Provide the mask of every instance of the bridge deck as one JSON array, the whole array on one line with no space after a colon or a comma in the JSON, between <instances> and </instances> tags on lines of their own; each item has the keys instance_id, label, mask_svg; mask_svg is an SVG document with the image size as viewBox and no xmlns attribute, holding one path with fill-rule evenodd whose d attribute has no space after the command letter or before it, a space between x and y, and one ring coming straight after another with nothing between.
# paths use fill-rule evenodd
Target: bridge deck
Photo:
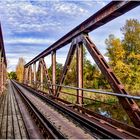
<instances>
[{"instance_id":1,"label":"bridge deck","mask_svg":"<svg viewBox=\"0 0 140 140\"><path fill-rule=\"evenodd\" d=\"M16 99L13 93L13 89L12 91L11 86L8 86L8 90L0 97L0 105L1 103L0 110L0 138L3 139L15 139L13 138L19 139L24 138L28 138L25 126L23 121L22 116L19 109Z\"/></svg>"},{"instance_id":2,"label":"bridge deck","mask_svg":"<svg viewBox=\"0 0 140 140\"><path fill-rule=\"evenodd\" d=\"M84 130L79 127L78 124L76 124L73 122L63 114L63 115L60 113L58 111L47 104L42 100L38 98L32 94L27 90L22 87L23 86L17 85L25 94L36 107L39 108L40 112L51 122L52 122L52 123L55 127L57 129L67 138L78 139L76 138L81 139L92 139L93 137Z\"/></svg>"},{"instance_id":3,"label":"bridge deck","mask_svg":"<svg viewBox=\"0 0 140 140\"><path fill-rule=\"evenodd\" d=\"M0 139L26 139L30 137L31 138L42 138L42 137L39 132L39 131L35 125L31 117L30 116L29 112L27 111L26 107L23 103L19 95L17 94L16 93L12 87L11 84L8 84L7 92L6 90L0 97L0 134ZM28 131L27 133L27 129L28 127ZM28 122L30 123L27 123Z\"/></svg>"},{"instance_id":4,"label":"bridge deck","mask_svg":"<svg viewBox=\"0 0 140 140\"><path fill-rule=\"evenodd\" d=\"M7 89L0 97L0 138L3 139L18 139L37 138L44 138L43 136L40 132L37 125L36 124L34 118L32 118L31 114L27 108L27 107L23 101L22 97L19 94L14 87L13 87L11 82L9 82L7 88ZM94 138L89 134L88 134L76 124L70 120L65 116L64 116L51 107L49 106L38 98L33 95L28 91L22 87L18 85L18 86L33 103L50 122L67 138L72 138L89 139Z\"/></svg>"},{"instance_id":5,"label":"bridge deck","mask_svg":"<svg viewBox=\"0 0 140 140\"><path fill-rule=\"evenodd\" d=\"M58 102L51 99L51 97L48 101L45 94L45 99L41 98L43 95L39 96L33 91L28 89L28 88L13 81L12 82L8 81L7 91L0 96L0 139L21 139L25 138L26 139L31 138L29 139L52 138L61 138L82 139L105 138L137 138L140 136L137 136L124 130L118 129L118 127L112 125L106 122L94 117L90 117L86 116L84 120L85 114L79 115L82 114L78 111L73 111L68 107L64 105L61 109L57 108L62 104ZM135 128L131 128L134 133L135 129L137 131L136 135L140 131ZM50 99L53 103L53 106L50 101ZM85 123L88 124L89 125L85 125Z\"/></svg>"}]
</instances>

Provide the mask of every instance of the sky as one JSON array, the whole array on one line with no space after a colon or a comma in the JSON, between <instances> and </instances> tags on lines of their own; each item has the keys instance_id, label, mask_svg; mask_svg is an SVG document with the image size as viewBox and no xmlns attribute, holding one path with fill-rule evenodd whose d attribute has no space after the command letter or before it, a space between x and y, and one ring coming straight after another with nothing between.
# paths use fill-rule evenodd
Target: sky
<instances>
[{"instance_id":1,"label":"sky","mask_svg":"<svg viewBox=\"0 0 140 140\"><path fill-rule=\"evenodd\" d=\"M69 1L70 0L65 1L59 0L0 0L0 19L2 27L4 39L6 54L8 62L8 71L14 71L18 61L18 57L23 57L27 63L28 62L60 38L71 30L96 12L111 1L91 0L85 0L81 1L77 0ZM120 30L124 25L127 19L132 19L132 18L140 20L140 16L139 15L140 11L140 7L136 7L136 8L97 29L91 32L90 36L100 51L104 54L106 53L105 39L108 38L109 34L114 34L116 37L123 38L122 34ZM61 49L57 52L57 62L64 64L67 53L70 45L69 45ZM44 59L49 67L50 65L50 55ZM92 58L88 54L88 59L92 61Z\"/></svg>"}]
</instances>

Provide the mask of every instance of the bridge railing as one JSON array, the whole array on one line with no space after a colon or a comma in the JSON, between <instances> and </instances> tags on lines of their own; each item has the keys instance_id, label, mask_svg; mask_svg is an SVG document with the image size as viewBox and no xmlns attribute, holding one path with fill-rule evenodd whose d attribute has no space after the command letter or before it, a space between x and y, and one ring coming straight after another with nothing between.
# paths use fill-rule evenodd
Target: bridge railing
<instances>
[{"instance_id":1,"label":"bridge railing","mask_svg":"<svg viewBox=\"0 0 140 140\"><path fill-rule=\"evenodd\" d=\"M32 86L32 78L35 83L37 82L35 81L40 81L40 90L43 90L43 85L44 75L46 78L48 83L47 86L50 94L52 94L57 97L59 97L59 96L62 92L61 93L62 86L56 86L56 54L59 49L66 46L67 44L71 43L71 45L64 65L58 85L63 85L65 78L70 66L70 64L74 55L75 52L76 54L76 59L77 89L76 88L77 94L77 98L76 103L82 105L83 103L83 89L83 75L83 47L87 47L86 48L98 66L104 76L107 80L111 87L114 92L123 96L128 95L128 92L127 92L122 84L115 75L113 71L107 63L103 56L89 36L88 33L110 21L114 19L132 9L140 5L140 1L112 1L107 5L97 12L71 31L65 35L45 50L25 65L24 70L24 84L29 84L27 85ZM140 108L132 98L124 98L117 96L120 103L136 127L140 127ZM51 54L52 61L51 59L52 68L52 81L51 79L44 59L43 58ZM38 66L38 70L36 72L36 63L39 62ZM38 78L37 73L40 73L39 79L36 78ZM52 86L48 85L52 83Z\"/></svg>"},{"instance_id":2,"label":"bridge railing","mask_svg":"<svg viewBox=\"0 0 140 140\"><path fill-rule=\"evenodd\" d=\"M0 94L4 91L6 82L7 72L6 70L7 64L5 52L3 38L1 26L1 23L0 26Z\"/></svg>"}]
</instances>

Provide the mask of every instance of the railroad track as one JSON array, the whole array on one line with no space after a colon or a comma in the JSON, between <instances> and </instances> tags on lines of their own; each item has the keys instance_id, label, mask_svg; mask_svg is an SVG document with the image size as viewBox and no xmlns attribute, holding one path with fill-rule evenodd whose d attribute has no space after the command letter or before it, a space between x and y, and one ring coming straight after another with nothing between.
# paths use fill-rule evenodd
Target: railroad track
<instances>
[{"instance_id":1,"label":"railroad track","mask_svg":"<svg viewBox=\"0 0 140 140\"><path fill-rule=\"evenodd\" d=\"M95 119L94 120L89 117L86 115L80 113L60 103L55 101L44 95L39 93L33 89L21 84L20 85L29 91L34 95L41 99L45 102L46 102L50 105L57 109L57 110L62 112L62 113L67 115L68 116L73 120L77 122L83 127L87 130L88 133L92 134L94 138L107 138L105 139L116 138L118 139L127 138L131 139L138 138L140 137L133 134L123 130L117 129L110 125L107 125L103 122L105 121L99 121ZM17 86L17 84L18 83L12 82L16 89L22 94L23 98L26 98L31 105L34 106L27 98L28 97L23 97L25 96ZM42 117L41 115L40 117ZM43 121L42 123L44 123Z\"/></svg>"},{"instance_id":2,"label":"railroad track","mask_svg":"<svg viewBox=\"0 0 140 140\"><path fill-rule=\"evenodd\" d=\"M35 121L40 130L40 131L42 134L44 138L55 139L65 139L65 138L62 133L59 132L41 113L34 105L24 94L16 85L16 83L15 85L12 81L12 86L15 88L18 93L20 93L20 94L24 100L24 102L25 102L28 109L32 117ZM28 127L27 130L28 132Z\"/></svg>"}]
</instances>

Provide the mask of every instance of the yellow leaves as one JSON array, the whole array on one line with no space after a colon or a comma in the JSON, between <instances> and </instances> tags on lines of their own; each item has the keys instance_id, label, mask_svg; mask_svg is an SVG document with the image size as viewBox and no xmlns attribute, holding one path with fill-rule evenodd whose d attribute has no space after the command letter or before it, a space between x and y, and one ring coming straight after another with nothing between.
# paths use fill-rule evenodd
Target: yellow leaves
<instances>
[{"instance_id":1,"label":"yellow leaves","mask_svg":"<svg viewBox=\"0 0 140 140\"><path fill-rule=\"evenodd\" d=\"M23 58L19 58L18 65L17 63L16 69L16 73L18 81L21 82L23 81L23 76L24 68L25 60Z\"/></svg>"}]
</instances>

